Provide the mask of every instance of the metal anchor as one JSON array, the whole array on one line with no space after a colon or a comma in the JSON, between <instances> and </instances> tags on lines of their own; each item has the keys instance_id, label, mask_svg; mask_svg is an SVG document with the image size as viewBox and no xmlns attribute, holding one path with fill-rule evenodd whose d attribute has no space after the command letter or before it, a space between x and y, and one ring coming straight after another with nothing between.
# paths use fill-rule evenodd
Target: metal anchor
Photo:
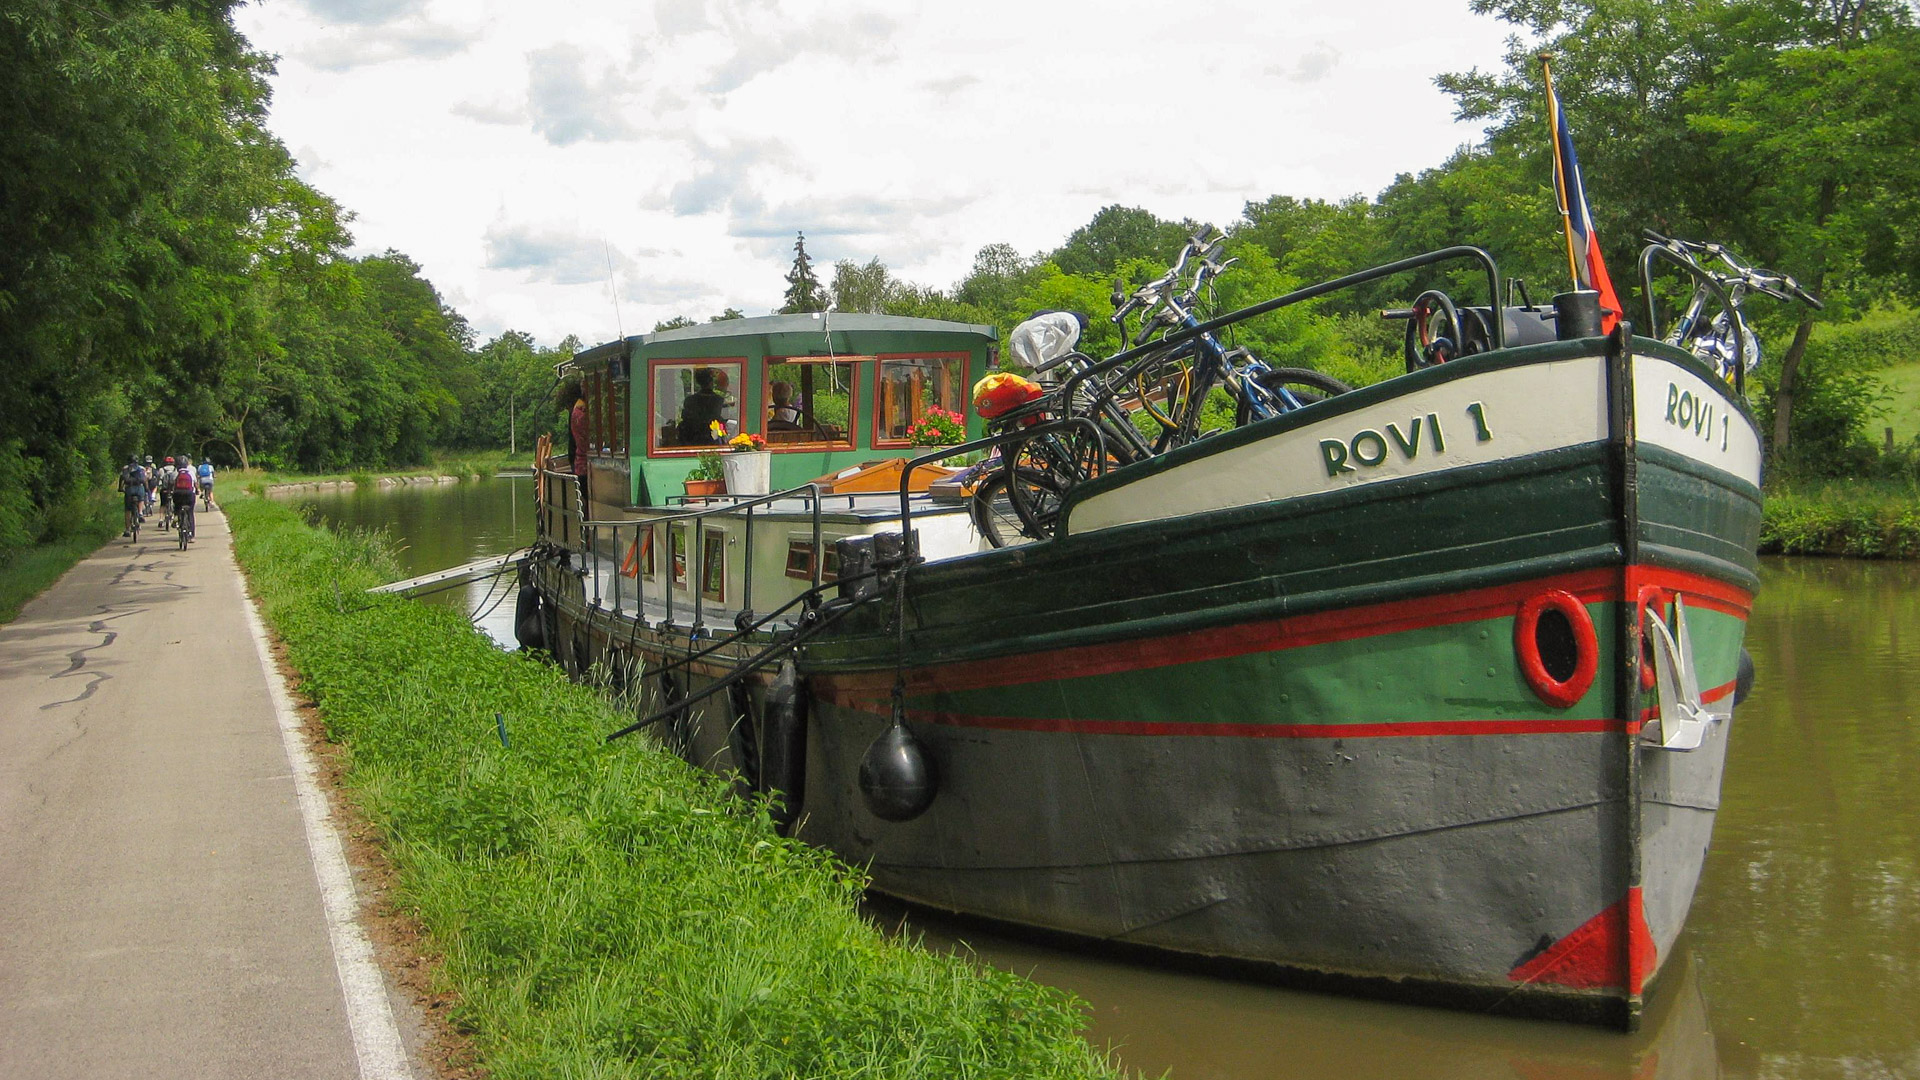
<instances>
[{"instance_id":1,"label":"metal anchor","mask_svg":"<svg viewBox=\"0 0 1920 1080\"><path fill-rule=\"evenodd\" d=\"M1701 746L1710 725L1730 720L1731 712L1710 711L1702 701L1683 599L1676 594L1674 598L1674 629L1672 633L1658 615L1648 614L1653 656L1656 671L1659 715L1642 733L1642 740L1667 750L1690 751Z\"/></svg>"}]
</instances>

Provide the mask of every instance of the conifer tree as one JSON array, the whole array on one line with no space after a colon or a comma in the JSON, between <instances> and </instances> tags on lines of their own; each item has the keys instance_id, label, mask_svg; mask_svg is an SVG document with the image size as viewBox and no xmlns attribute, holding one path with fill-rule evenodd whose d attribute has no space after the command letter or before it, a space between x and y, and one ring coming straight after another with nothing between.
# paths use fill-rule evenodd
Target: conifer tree
<instances>
[{"instance_id":1,"label":"conifer tree","mask_svg":"<svg viewBox=\"0 0 1920 1080\"><path fill-rule=\"evenodd\" d=\"M782 314L822 311L826 306L824 291L812 268L811 261L804 247L804 234L799 232L794 246L795 254L793 265L786 277L789 286L785 293L785 303L777 313Z\"/></svg>"}]
</instances>

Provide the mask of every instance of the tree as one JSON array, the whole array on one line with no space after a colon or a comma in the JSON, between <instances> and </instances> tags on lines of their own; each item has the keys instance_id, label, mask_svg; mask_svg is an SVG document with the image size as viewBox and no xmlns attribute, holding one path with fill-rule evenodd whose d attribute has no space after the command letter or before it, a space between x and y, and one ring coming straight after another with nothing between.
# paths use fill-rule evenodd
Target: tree
<instances>
[{"instance_id":1,"label":"tree","mask_svg":"<svg viewBox=\"0 0 1920 1080\"><path fill-rule=\"evenodd\" d=\"M1530 40L1512 39L1504 73L1468 72L1437 80L1458 102L1462 118L1493 120L1488 144L1496 155L1517 155L1532 175L1544 175L1549 149L1535 54L1545 49L1555 56L1556 86L1575 128L1597 224L1611 265L1631 266L1643 225L1670 234L1722 239L1758 263L1788 272L1839 300L1825 318L1845 317L1848 292L1880 288L1868 275L1893 274L1914 288L1916 244L1900 224L1920 199L1913 149L1920 117L1920 80L1911 61L1917 46L1910 7L1893 0L1473 0L1473 8L1527 29ZM1788 451L1800 367L1817 315L1800 314L1775 382L1773 452Z\"/></svg>"},{"instance_id":2,"label":"tree","mask_svg":"<svg viewBox=\"0 0 1920 1080\"><path fill-rule=\"evenodd\" d=\"M875 314L883 313L898 287L886 266L876 256L863 266L846 259L836 263L831 292L834 305L839 311Z\"/></svg>"},{"instance_id":3,"label":"tree","mask_svg":"<svg viewBox=\"0 0 1920 1080\"><path fill-rule=\"evenodd\" d=\"M783 306L775 313L784 314L811 312L825 310L826 302L821 285L812 267L811 261L804 247L804 233L798 233L794 247L795 257L791 268L785 278L788 283Z\"/></svg>"},{"instance_id":4,"label":"tree","mask_svg":"<svg viewBox=\"0 0 1920 1080\"><path fill-rule=\"evenodd\" d=\"M708 322L713 323L736 320L745 318L744 313L730 306L723 309L723 313L709 317Z\"/></svg>"},{"instance_id":5,"label":"tree","mask_svg":"<svg viewBox=\"0 0 1920 1080\"><path fill-rule=\"evenodd\" d=\"M671 318L657 322L652 330L656 333L699 325L690 316L678 315Z\"/></svg>"},{"instance_id":6,"label":"tree","mask_svg":"<svg viewBox=\"0 0 1920 1080\"><path fill-rule=\"evenodd\" d=\"M1176 222L1165 221L1143 209L1112 205L1099 210L1090 222L1076 230L1048 257L1063 273L1103 277L1111 276L1122 263L1130 259L1142 259L1164 268L1175 257L1190 235L1206 227L1189 219Z\"/></svg>"}]
</instances>

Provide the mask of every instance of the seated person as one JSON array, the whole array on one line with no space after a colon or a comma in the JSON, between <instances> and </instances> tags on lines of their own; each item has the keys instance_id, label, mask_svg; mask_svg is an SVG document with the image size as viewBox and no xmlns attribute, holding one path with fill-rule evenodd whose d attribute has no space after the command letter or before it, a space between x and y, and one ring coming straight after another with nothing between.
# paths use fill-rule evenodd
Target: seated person
<instances>
[{"instance_id":1,"label":"seated person","mask_svg":"<svg viewBox=\"0 0 1920 1080\"><path fill-rule=\"evenodd\" d=\"M722 421L726 398L715 390L716 372L714 368L699 368L694 371L695 391L683 401L678 427L679 445L705 445L723 441L714 437L711 427L714 422Z\"/></svg>"},{"instance_id":2,"label":"seated person","mask_svg":"<svg viewBox=\"0 0 1920 1080\"><path fill-rule=\"evenodd\" d=\"M791 384L783 380L777 380L771 383L770 390L772 401L770 406L767 427L769 431L791 431L800 429L802 416L801 410L792 403L793 389Z\"/></svg>"}]
</instances>

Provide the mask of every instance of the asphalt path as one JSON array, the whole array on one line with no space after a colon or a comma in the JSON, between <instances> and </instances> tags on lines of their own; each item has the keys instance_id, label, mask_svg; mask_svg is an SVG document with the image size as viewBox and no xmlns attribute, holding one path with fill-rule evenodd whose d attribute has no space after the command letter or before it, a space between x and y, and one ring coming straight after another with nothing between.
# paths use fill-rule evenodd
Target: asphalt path
<instances>
[{"instance_id":1,"label":"asphalt path","mask_svg":"<svg viewBox=\"0 0 1920 1080\"><path fill-rule=\"evenodd\" d=\"M404 1051L382 1055L377 1032L370 1057L364 1014L380 1013L394 1032L384 985L363 955L342 962L342 942L365 938L353 923L353 900L325 890L328 874L324 799L305 787L312 828L303 819L301 778L312 770L297 739L284 738L223 516L201 514L195 542L182 553L171 535L147 528L137 544L116 537L0 630L0 1077L395 1077L408 1073Z\"/></svg>"}]
</instances>

